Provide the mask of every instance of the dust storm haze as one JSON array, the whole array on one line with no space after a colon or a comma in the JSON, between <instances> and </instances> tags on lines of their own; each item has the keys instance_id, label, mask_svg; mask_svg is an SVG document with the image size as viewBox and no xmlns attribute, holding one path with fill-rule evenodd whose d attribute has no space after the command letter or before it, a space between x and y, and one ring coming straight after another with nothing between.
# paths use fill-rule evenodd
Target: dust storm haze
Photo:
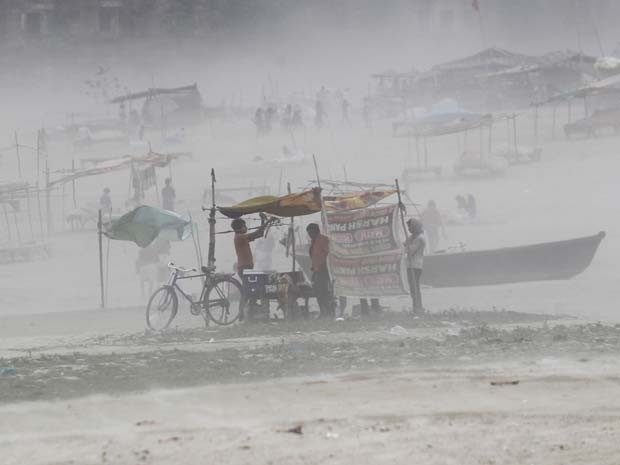
<instances>
[{"instance_id":1,"label":"dust storm haze","mask_svg":"<svg viewBox=\"0 0 620 465\"><path fill-rule=\"evenodd\" d=\"M617 268L620 259L617 174L620 125L620 2L605 0L0 0L0 418L0 453L10 464L195 463L412 463L571 463L619 463L614 437L618 425L604 412L620 407L615 391L620 350ZM229 207L254 197L306 191L321 184L322 198L311 215L275 220L267 235L252 244L256 270L278 270L266 277L280 294L270 303L262 293L259 305L236 272L242 258L234 244L230 214L210 207ZM168 261L207 275L181 281L177 307L161 329L153 323L154 293L171 278ZM209 312L209 280L224 275L240 285L239 312L226 326ZM140 246L118 219L143 206L177 225ZM330 243L326 280L332 314L323 309L306 224L319 222ZM425 245L419 302L408 294L415 286L406 220L420 219ZM369 230L346 236L369 253L355 256L336 227L357 227L381 208L389 210L388 240ZM259 208L244 216L250 228L260 228ZM302 276L298 287L282 277L292 268ZM291 303L291 295L304 288L312 298ZM365 207L330 207L354 197ZM362 232L376 234L369 247L360 238ZM209 240L215 237L214 257L209 256ZM210 235L209 213L217 221Z\"/></svg>"}]
</instances>

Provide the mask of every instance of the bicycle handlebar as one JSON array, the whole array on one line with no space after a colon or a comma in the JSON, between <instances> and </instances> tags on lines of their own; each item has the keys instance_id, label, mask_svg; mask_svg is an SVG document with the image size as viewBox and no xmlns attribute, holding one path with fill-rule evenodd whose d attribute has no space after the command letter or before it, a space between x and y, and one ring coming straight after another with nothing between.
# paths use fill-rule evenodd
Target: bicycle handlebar
<instances>
[{"instance_id":1,"label":"bicycle handlebar","mask_svg":"<svg viewBox=\"0 0 620 465\"><path fill-rule=\"evenodd\" d=\"M194 268L189 269L175 266L173 262L169 262L167 266L168 266L169 269L178 271L183 273L190 272L196 272L198 271Z\"/></svg>"}]
</instances>

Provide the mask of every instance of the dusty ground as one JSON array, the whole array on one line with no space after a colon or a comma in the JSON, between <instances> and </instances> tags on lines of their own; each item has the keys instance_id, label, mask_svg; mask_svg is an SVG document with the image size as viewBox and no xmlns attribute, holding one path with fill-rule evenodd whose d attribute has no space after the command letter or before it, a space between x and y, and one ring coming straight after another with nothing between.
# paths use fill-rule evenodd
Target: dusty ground
<instances>
[{"instance_id":1,"label":"dusty ground","mask_svg":"<svg viewBox=\"0 0 620 465\"><path fill-rule=\"evenodd\" d=\"M429 142L431 163L444 166L443 178L419 180L407 188L411 197L422 205L432 198L446 214L454 210L454 196L473 192L479 201L479 223L449 226L444 246L464 242L472 250L573 238L605 230L608 234L588 271L572 280L477 288L424 290L425 305L434 313L430 319L418 320L391 314L367 321L348 320L341 323L263 324L225 329L207 328L182 307L174 330L160 336L144 333L144 305L133 266L138 251L131 243L106 243L109 310L92 311L99 303L96 235L92 229L70 233L61 215L71 204L69 187L52 198L57 232L51 238L54 255L47 261L0 266L0 367L15 368L15 373L0 377L0 462L4 464L158 464L392 463L453 464L620 464L618 445L620 328L615 326L620 288L617 284L617 265L620 260L617 173L620 166L616 137L570 141L550 138L550 111L541 112L543 157L539 164L513 167L502 177L455 177L451 172L460 142L453 136ZM211 167L216 167L220 187L269 186L275 194L290 181L293 189L302 189L315 176L310 156L316 153L322 177L352 180L392 182L416 157L404 139L392 139L389 121L378 121L366 132L358 115L350 127L333 119L323 132L309 128L292 136L279 131L257 140L250 119L198 127L188 137L194 159L174 165L172 172L180 206L197 220L206 252L206 221L199 209ZM114 205L122 205L128 194L128 174L122 173L80 180L77 185L79 207L97 200L104 185L112 187ZM253 163L254 157L278 158L283 144L293 144L309 155L305 163L281 166ZM69 167L72 160L95 155L57 148L50 158L51 170ZM231 270L233 249L227 236L218 236L217 253L219 270ZM195 265L193 243L173 243L172 259L180 265ZM533 144L531 113L527 112L519 119L520 144ZM20 131L20 141L32 145L36 120ZM8 147L14 131L13 115L0 134ZM15 173L13 156L3 158L2 172ZM389 303L396 313L408 304L408 298ZM33 157L24 157L24 169L32 178ZM290 266L282 254L274 260L278 269ZM502 128L494 132L497 144L505 142ZM160 179L171 174L168 169L159 171ZM285 432L301 425L301 434Z\"/></svg>"},{"instance_id":2,"label":"dusty ground","mask_svg":"<svg viewBox=\"0 0 620 465\"><path fill-rule=\"evenodd\" d=\"M116 327L96 334L66 325L44 336L30 325L39 316L26 316L13 335L2 333L2 365L16 368L16 374L0 377L0 451L6 464L199 464L216 460L221 463L337 463L536 464L579 463L616 464L620 458L616 443L620 405L617 394L619 382L620 326L594 324L572 318L504 312L444 312L422 320L390 314L368 320L348 320L337 324L320 322L259 324L220 329L182 328L160 335L122 331L123 318ZM88 315L96 323L99 311Z\"/></svg>"}]
</instances>

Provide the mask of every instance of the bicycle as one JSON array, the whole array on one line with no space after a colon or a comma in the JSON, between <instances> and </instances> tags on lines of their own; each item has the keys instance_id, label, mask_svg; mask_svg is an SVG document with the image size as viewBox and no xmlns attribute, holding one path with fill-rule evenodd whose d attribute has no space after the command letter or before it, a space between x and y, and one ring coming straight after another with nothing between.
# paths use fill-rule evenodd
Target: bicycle
<instances>
[{"instance_id":1,"label":"bicycle","mask_svg":"<svg viewBox=\"0 0 620 465\"><path fill-rule=\"evenodd\" d=\"M155 331L162 331L168 328L178 312L178 292L190 303L190 311L194 316L202 315L207 325L210 320L219 325L230 325L242 318L246 301L243 296L242 286L238 280L234 278L232 274L215 273L215 268L202 266L202 274L186 274L199 272L195 268L191 269L177 267L172 263L168 263L171 273L167 283L155 291L149 300L146 311L146 321L149 328ZM203 286L199 300L194 301L192 296L183 291L176 281L193 278L203 278Z\"/></svg>"}]
</instances>

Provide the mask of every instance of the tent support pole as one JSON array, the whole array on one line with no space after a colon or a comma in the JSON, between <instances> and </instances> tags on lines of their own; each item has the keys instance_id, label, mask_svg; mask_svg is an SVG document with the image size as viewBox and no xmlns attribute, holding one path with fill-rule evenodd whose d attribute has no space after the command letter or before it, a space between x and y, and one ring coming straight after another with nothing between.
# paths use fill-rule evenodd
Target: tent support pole
<instances>
[{"instance_id":1,"label":"tent support pole","mask_svg":"<svg viewBox=\"0 0 620 465\"><path fill-rule=\"evenodd\" d=\"M103 261L103 249L102 238L103 234L102 217L102 211L100 208L98 211L98 221L97 225L98 231L98 239L99 261L99 266L100 288L100 307L105 308L104 280Z\"/></svg>"},{"instance_id":2,"label":"tent support pole","mask_svg":"<svg viewBox=\"0 0 620 465\"><path fill-rule=\"evenodd\" d=\"M211 185L212 205L210 210L208 224L209 222L209 238L208 259L207 266L210 268L215 268L215 229L216 221L215 217L216 213L215 192L215 185L216 181L214 168L211 171Z\"/></svg>"},{"instance_id":3,"label":"tent support pole","mask_svg":"<svg viewBox=\"0 0 620 465\"><path fill-rule=\"evenodd\" d=\"M46 200L47 232L49 237L53 231L53 227L51 207L51 196L50 175L50 171L46 160Z\"/></svg>"},{"instance_id":4,"label":"tent support pole","mask_svg":"<svg viewBox=\"0 0 620 465\"><path fill-rule=\"evenodd\" d=\"M294 273L296 270L296 247L295 228L294 217L291 217L291 220L289 228L289 239L291 240L292 256L292 272ZM287 183L287 188L288 194L292 194L291 187L290 183L291 182Z\"/></svg>"}]
</instances>

